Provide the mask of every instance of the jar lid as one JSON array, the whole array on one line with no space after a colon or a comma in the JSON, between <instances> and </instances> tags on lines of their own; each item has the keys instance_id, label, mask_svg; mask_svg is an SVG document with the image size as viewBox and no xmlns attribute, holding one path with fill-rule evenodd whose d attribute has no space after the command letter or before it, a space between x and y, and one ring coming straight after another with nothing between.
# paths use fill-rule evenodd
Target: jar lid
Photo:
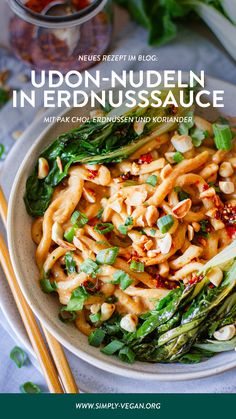
<instances>
[{"instance_id":1,"label":"jar lid","mask_svg":"<svg viewBox=\"0 0 236 419\"><path fill-rule=\"evenodd\" d=\"M27 1L21 0L9 0L9 4L14 13L15 13L24 20L32 24L43 27L52 28L60 28L71 27L76 25L81 24L91 19L99 13L103 9L106 4L108 0L95 0L91 2L83 8L70 14L60 15L52 15L39 13L33 10L27 6ZM52 0L51 4L56 4L56 0ZM63 6L63 2L58 1L58 5L61 3ZM50 4L48 2L48 7ZM65 0L65 4L67 3Z\"/></svg>"}]
</instances>

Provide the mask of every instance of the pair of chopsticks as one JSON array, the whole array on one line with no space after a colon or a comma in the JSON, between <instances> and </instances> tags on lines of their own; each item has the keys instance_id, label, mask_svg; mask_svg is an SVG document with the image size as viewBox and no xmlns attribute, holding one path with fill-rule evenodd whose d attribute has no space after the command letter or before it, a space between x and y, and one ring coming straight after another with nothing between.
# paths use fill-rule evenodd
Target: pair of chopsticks
<instances>
[{"instance_id":1,"label":"pair of chopsticks","mask_svg":"<svg viewBox=\"0 0 236 419\"><path fill-rule=\"evenodd\" d=\"M49 389L51 393L77 393L79 392L66 357L62 348L58 341L41 325L42 329L44 333L45 341L43 337L35 317L31 309L25 299L23 295L13 270L8 250L6 245L2 236L0 234L0 264L1 264L9 285L29 338L42 370ZM2 190L0 186L0 216L6 229L7 219L7 204ZM48 346L48 348L45 342L46 339Z\"/></svg>"}]
</instances>

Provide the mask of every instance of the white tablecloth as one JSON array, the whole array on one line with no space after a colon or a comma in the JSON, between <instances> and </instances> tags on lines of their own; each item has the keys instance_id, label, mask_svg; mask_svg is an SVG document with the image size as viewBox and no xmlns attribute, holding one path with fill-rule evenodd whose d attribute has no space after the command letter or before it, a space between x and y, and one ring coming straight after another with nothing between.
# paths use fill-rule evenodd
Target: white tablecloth
<instances>
[{"instance_id":1,"label":"white tablecloth","mask_svg":"<svg viewBox=\"0 0 236 419\"><path fill-rule=\"evenodd\" d=\"M154 64L145 62L139 63L132 62L126 63L116 63L115 67L116 71L124 69L172 69L191 70L198 71L203 69L207 74L235 83L236 77L236 68L235 64L221 48L218 44L214 45L206 38L201 34L183 29L176 40L160 49L148 47L146 43L147 36L145 30L136 27L136 25L128 23L119 34L113 42L113 49L115 53L124 54L130 53L135 54L154 54L158 55L158 62ZM14 339L14 334L10 331L6 332L7 322L0 311L0 340L1 344L0 357L0 393L18 392L19 386L21 383L29 380L41 385L42 389L46 391L44 381L41 375L32 364L22 369L18 369L9 358L10 351L15 344ZM11 104L7 104L0 112L0 142L5 144L7 152L14 144L12 133L17 130L24 130L33 119L35 115L36 111L30 108L28 112L17 109L12 109ZM18 87L22 86L17 75L25 71L25 67L9 53L0 48L0 70L6 68L11 68L12 74L10 81L11 86ZM235 392L236 388L234 377L234 372L231 371L220 376L203 381L207 389L208 382L212 392L216 391ZM202 392L204 389L199 381L195 381L189 388L189 383L185 383L185 391ZM0 23L2 29L2 24L6 25L6 20L1 12L4 6L1 1L0 10ZM100 69L105 73L110 70L108 65L101 64ZM4 38L0 36L0 44L6 43L5 31L3 29L0 34L4 34ZM166 391L171 392L171 385L168 390L165 385ZM213 384L217 382L217 386Z\"/></svg>"}]
</instances>

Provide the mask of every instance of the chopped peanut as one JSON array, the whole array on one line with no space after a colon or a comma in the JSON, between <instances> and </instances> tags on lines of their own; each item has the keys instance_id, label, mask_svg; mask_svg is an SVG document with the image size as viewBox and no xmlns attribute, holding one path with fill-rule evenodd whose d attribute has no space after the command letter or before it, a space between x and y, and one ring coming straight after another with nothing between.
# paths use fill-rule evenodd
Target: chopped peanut
<instances>
[{"instance_id":1,"label":"chopped peanut","mask_svg":"<svg viewBox=\"0 0 236 419\"><path fill-rule=\"evenodd\" d=\"M39 179L43 179L47 177L49 173L49 166L48 162L45 158L41 157L38 161L38 177Z\"/></svg>"},{"instance_id":2,"label":"chopped peanut","mask_svg":"<svg viewBox=\"0 0 236 419\"><path fill-rule=\"evenodd\" d=\"M172 212L175 217L181 219L179 218L183 218L189 211L191 207L192 203L191 199L188 198L184 200L179 202L179 203L172 208Z\"/></svg>"},{"instance_id":3,"label":"chopped peanut","mask_svg":"<svg viewBox=\"0 0 236 419\"><path fill-rule=\"evenodd\" d=\"M234 183L229 181L220 181L219 183L219 187L222 192L226 194L232 194L234 191Z\"/></svg>"}]
</instances>

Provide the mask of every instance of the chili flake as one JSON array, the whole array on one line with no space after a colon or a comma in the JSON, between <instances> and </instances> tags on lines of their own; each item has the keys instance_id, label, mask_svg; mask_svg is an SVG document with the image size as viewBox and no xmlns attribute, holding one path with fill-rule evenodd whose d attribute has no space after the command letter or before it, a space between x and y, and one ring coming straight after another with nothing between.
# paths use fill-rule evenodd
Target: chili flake
<instances>
[{"instance_id":1,"label":"chili flake","mask_svg":"<svg viewBox=\"0 0 236 419\"><path fill-rule=\"evenodd\" d=\"M215 215L215 218L222 221L226 226L235 226L236 224L236 206L229 203L227 203L223 206L225 207L218 208Z\"/></svg>"},{"instance_id":2,"label":"chili flake","mask_svg":"<svg viewBox=\"0 0 236 419\"><path fill-rule=\"evenodd\" d=\"M88 179L92 179L91 180L95 179L98 175L98 170L96 170L88 169L89 174L88 175Z\"/></svg>"},{"instance_id":3,"label":"chili flake","mask_svg":"<svg viewBox=\"0 0 236 419\"><path fill-rule=\"evenodd\" d=\"M203 279L204 276L202 275L197 275L195 272L194 274L193 272L192 277L189 281L189 285L191 285L195 284L199 282Z\"/></svg>"},{"instance_id":4,"label":"chili flake","mask_svg":"<svg viewBox=\"0 0 236 419\"><path fill-rule=\"evenodd\" d=\"M168 280L160 276L161 275L157 273L156 276L156 288L162 288L170 290L177 288L179 285L178 281L174 281Z\"/></svg>"},{"instance_id":5,"label":"chili flake","mask_svg":"<svg viewBox=\"0 0 236 419\"><path fill-rule=\"evenodd\" d=\"M142 163L151 164L149 163L153 162L153 158L151 154L152 153L149 153L141 155L138 161L138 164L144 164Z\"/></svg>"}]
</instances>

